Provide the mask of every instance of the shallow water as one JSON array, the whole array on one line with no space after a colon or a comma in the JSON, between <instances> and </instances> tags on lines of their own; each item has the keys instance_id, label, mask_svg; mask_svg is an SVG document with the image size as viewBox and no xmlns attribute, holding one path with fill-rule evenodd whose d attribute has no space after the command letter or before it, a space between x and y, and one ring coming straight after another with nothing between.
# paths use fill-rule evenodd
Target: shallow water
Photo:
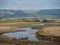
<instances>
[{"instance_id":1,"label":"shallow water","mask_svg":"<svg viewBox=\"0 0 60 45\"><path fill-rule=\"evenodd\" d=\"M12 38L19 38L24 37L22 38L28 37L28 40L34 41L38 41L38 40L35 35L35 34L38 30L37 29L25 28L17 28L17 30L26 30L22 32L20 32L8 33L2 34L8 36Z\"/></svg>"}]
</instances>

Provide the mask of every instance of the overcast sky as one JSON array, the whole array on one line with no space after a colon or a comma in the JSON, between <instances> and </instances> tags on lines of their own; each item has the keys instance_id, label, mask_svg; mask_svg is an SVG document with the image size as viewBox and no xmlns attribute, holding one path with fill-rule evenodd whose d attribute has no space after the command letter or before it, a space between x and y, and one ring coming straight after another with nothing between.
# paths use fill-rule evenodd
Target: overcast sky
<instances>
[{"instance_id":1,"label":"overcast sky","mask_svg":"<svg viewBox=\"0 0 60 45\"><path fill-rule=\"evenodd\" d=\"M60 9L60 0L0 0L0 9Z\"/></svg>"}]
</instances>

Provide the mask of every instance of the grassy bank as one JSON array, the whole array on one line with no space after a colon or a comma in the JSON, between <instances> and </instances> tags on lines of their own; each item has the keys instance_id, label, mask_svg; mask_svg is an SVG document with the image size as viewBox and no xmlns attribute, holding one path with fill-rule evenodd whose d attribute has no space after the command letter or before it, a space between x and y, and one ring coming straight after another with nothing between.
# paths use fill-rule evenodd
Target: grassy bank
<instances>
[{"instance_id":1,"label":"grassy bank","mask_svg":"<svg viewBox=\"0 0 60 45\"><path fill-rule=\"evenodd\" d=\"M38 30L38 33L41 35L52 36L60 37L60 26L47 26L49 27L45 27L43 28Z\"/></svg>"},{"instance_id":2,"label":"grassy bank","mask_svg":"<svg viewBox=\"0 0 60 45\"><path fill-rule=\"evenodd\" d=\"M41 30L40 28L36 34L36 37L40 40L45 40L52 41L56 42L54 41L59 42L60 42L60 26L50 26L46 27L43 27Z\"/></svg>"}]
</instances>

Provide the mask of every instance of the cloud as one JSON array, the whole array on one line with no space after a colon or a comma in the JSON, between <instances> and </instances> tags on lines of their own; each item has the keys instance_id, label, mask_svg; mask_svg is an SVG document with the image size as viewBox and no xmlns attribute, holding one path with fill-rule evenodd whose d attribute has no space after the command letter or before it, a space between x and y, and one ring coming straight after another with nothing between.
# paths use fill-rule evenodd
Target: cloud
<instances>
[{"instance_id":1,"label":"cloud","mask_svg":"<svg viewBox=\"0 0 60 45\"><path fill-rule=\"evenodd\" d=\"M54 8L60 8L60 0L0 0L0 8L4 8L13 9L41 9Z\"/></svg>"},{"instance_id":2,"label":"cloud","mask_svg":"<svg viewBox=\"0 0 60 45\"><path fill-rule=\"evenodd\" d=\"M26 3L28 1L26 0L14 0L15 3Z\"/></svg>"}]
</instances>

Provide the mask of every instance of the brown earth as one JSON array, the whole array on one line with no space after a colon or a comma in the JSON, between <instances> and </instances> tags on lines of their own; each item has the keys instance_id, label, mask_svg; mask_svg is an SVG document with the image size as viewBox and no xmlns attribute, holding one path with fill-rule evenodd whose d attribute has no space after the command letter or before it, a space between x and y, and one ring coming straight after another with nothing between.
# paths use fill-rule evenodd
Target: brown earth
<instances>
[{"instance_id":1,"label":"brown earth","mask_svg":"<svg viewBox=\"0 0 60 45\"><path fill-rule=\"evenodd\" d=\"M0 45L13 45L15 44L10 44L4 43L0 43Z\"/></svg>"}]
</instances>

